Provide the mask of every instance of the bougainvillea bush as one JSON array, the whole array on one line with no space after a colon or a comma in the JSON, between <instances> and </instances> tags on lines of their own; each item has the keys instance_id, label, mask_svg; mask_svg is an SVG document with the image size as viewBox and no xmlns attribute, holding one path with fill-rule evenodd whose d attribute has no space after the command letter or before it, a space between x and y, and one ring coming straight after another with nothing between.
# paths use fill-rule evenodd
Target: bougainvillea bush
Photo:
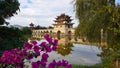
<instances>
[{"instance_id":1,"label":"bougainvillea bush","mask_svg":"<svg viewBox=\"0 0 120 68\"><path fill-rule=\"evenodd\" d=\"M3 68L24 68L25 66L25 61L23 60L32 60L33 58L37 58L39 55L41 58L41 59L36 61L32 61L28 62L30 63L32 68L56 68L60 66L61 68L61 66L67 68L72 68L71 64L68 63L68 61L64 60L65 59L58 61L53 60L52 62L48 63L47 64L49 56L48 53L53 52L51 51L56 51L58 43L58 40L50 38L50 37L49 35L45 35L44 37L46 41L42 41L39 45L38 42L34 40L34 41L29 42L25 42L24 44L24 48L20 49L21 48L17 48L7 51L9 50L4 51L3 55L0 57L0 67Z\"/></svg>"}]
</instances>

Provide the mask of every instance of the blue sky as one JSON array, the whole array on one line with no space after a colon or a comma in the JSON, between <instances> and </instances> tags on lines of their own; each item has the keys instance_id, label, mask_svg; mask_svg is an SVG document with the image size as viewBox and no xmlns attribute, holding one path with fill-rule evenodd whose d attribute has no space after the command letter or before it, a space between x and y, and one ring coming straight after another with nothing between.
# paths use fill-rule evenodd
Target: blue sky
<instances>
[{"instance_id":1,"label":"blue sky","mask_svg":"<svg viewBox=\"0 0 120 68\"><path fill-rule=\"evenodd\" d=\"M77 26L78 22L76 18L75 19L75 14L74 7L72 1L74 0L19 0L20 4L20 13L18 10L18 15L16 15L13 17L12 17L8 20L6 21L10 22L11 26L12 25L16 24L24 26L29 26L29 25L32 21L35 25L48 26L53 26L51 25L55 22L53 20L57 17L55 16L61 15L59 14L64 13L73 17L70 17L75 20L71 21L75 23L74 26L74 27ZM116 3L120 3L120 0L116 0Z\"/></svg>"},{"instance_id":2,"label":"blue sky","mask_svg":"<svg viewBox=\"0 0 120 68\"><path fill-rule=\"evenodd\" d=\"M120 0L116 0L116 4L120 3Z\"/></svg>"},{"instance_id":3,"label":"blue sky","mask_svg":"<svg viewBox=\"0 0 120 68\"><path fill-rule=\"evenodd\" d=\"M73 3L71 2L74 0L19 0L20 4L20 13L18 10L18 15L14 15L16 16L9 18L11 19L6 21L9 21L11 25L18 24L24 26L29 26L29 25L32 21L35 25L48 26L53 26L51 25L55 22L52 20L55 20L56 16L61 15L59 14L64 13L73 17L70 18L74 19L72 22L76 23L75 24L74 26L78 25L77 24L77 21L75 20L75 15Z\"/></svg>"}]
</instances>

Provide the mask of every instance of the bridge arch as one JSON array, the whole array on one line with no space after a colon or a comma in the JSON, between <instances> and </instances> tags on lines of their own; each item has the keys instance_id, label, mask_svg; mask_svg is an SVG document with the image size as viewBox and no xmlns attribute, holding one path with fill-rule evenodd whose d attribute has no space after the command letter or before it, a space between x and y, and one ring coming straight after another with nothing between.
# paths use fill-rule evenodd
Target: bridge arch
<instances>
[{"instance_id":1,"label":"bridge arch","mask_svg":"<svg viewBox=\"0 0 120 68\"><path fill-rule=\"evenodd\" d=\"M57 38L60 39L61 38L60 33L61 35L61 31L59 29L57 32Z\"/></svg>"},{"instance_id":2,"label":"bridge arch","mask_svg":"<svg viewBox=\"0 0 120 68\"><path fill-rule=\"evenodd\" d=\"M68 31L68 40L71 40L72 38L72 31Z\"/></svg>"}]
</instances>

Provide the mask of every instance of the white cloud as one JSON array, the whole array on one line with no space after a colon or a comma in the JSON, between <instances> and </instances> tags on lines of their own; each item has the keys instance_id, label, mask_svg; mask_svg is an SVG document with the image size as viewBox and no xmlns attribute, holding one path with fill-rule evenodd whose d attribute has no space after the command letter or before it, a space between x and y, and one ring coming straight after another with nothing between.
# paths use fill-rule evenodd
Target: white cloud
<instances>
[{"instance_id":1,"label":"white cloud","mask_svg":"<svg viewBox=\"0 0 120 68\"><path fill-rule=\"evenodd\" d=\"M53 22L54 18L62 13L64 13L68 15L72 16L72 19L75 19L75 12L73 11L74 7L73 9L73 4L70 3L74 0L19 0L20 4L20 12L18 12L18 15L16 15L9 20L7 20L11 23L9 24L18 24L23 26L27 26L32 22L37 25L45 26L49 26L53 24L54 22L54 20ZM75 20L72 22L76 22Z\"/></svg>"}]
</instances>

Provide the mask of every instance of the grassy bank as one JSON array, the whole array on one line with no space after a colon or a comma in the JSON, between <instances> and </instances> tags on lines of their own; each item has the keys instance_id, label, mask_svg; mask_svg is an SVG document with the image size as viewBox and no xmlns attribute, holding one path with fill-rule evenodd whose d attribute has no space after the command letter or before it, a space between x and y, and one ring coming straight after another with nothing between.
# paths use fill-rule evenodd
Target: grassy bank
<instances>
[{"instance_id":1,"label":"grassy bank","mask_svg":"<svg viewBox=\"0 0 120 68\"><path fill-rule=\"evenodd\" d=\"M72 65L72 68L103 68L101 64L97 64L95 65L88 66L84 65Z\"/></svg>"},{"instance_id":2,"label":"grassy bank","mask_svg":"<svg viewBox=\"0 0 120 68\"><path fill-rule=\"evenodd\" d=\"M97 64L95 65L88 66L86 65L72 65L72 68L103 68L102 64ZM63 67L57 67L60 68L65 68Z\"/></svg>"}]
</instances>

